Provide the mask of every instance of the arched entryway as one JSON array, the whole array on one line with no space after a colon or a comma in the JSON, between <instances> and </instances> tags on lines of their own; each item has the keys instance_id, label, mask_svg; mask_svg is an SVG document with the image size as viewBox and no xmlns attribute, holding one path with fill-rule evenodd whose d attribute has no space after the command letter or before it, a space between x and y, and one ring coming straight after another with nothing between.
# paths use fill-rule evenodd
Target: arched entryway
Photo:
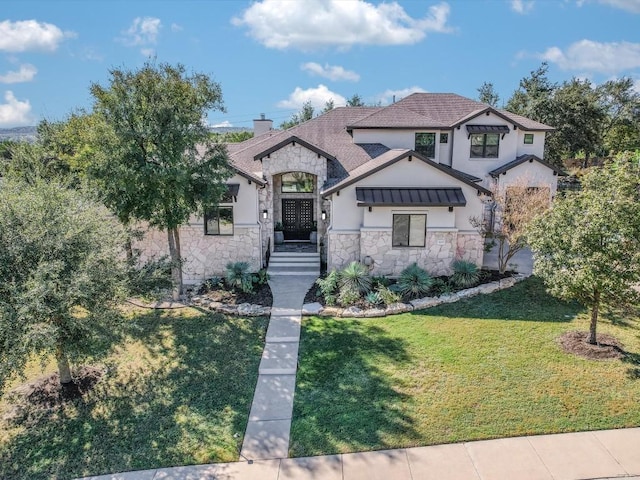
<instances>
[{"instance_id":1,"label":"arched entryway","mask_svg":"<svg viewBox=\"0 0 640 480\"><path fill-rule=\"evenodd\" d=\"M316 175L298 171L291 171L274 176L274 212L276 221L282 228L285 241L309 241L312 232L316 231L317 222L315 205L317 201L316 182Z\"/></svg>"}]
</instances>

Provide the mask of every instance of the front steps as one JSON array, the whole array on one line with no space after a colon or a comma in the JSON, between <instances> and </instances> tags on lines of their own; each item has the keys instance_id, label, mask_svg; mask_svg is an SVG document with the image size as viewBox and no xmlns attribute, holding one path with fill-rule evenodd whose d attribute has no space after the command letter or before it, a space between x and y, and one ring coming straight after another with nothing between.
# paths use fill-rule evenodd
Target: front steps
<instances>
[{"instance_id":1,"label":"front steps","mask_svg":"<svg viewBox=\"0 0 640 480\"><path fill-rule=\"evenodd\" d=\"M269 264L267 271L270 276L291 275L320 276L320 253L279 252L273 252L270 257Z\"/></svg>"}]
</instances>

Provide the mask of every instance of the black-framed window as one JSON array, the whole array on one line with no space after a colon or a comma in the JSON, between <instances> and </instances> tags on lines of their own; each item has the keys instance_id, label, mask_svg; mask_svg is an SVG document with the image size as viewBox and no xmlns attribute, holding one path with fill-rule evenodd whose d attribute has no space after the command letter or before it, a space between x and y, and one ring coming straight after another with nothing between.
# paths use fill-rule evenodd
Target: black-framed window
<instances>
[{"instance_id":1,"label":"black-framed window","mask_svg":"<svg viewBox=\"0 0 640 480\"><path fill-rule=\"evenodd\" d=\"M481 134L471 134L471 143L470 156L473 158L498 158L500 134L494 133L485 133Z\"/></svg>"},{"instance_id":2,"label":"black-framed window","mask_svg":"<svg viewBox=\"0 0 640 480\"><path fill-rule=\"evenodd\" d=\"M524 136L524 144L533 144L534 142L534 134L530 133L525 133Z\"/></svg>"},{"instance_id":3,"label":"black-framed window","mask_svg":"<svg viewBox=\"0 0 640 480\"><path fill-rule=\"evenodd\" d=\"M426 236L426 214L393 214L392 247L424 247Z\"/></svg>"},{"instance_id":4,"label":"black-framed window","mask_svg":"<svg viewBox=\"0 0 640 480\"><path fill-rule=\"evenodd\" d=\"M212 209L206 213L204 219L205 235L234 235L233 206L219 206Z\"/></svg>"},{"instance_id":5,"label":"black-framed window","mask_svg":"<svg viewBox=\"0 0 640 480\"><path fill-rule=\"evenodd\" d=\"M314 191L315 176L304 172L290 172L282 175L281 180L281 193L313 193Z\"/></svg>"},{"instance_id":6,"label":"black-framed window","mask_svg":"<svg viewBox=\"0 0 640 480\"><path fill-rule=\"evenodd\" d=\"M415 151L429 158L435 158L435 143L436 133L415 133Z\"/></svg>"},{"instance_id":7,"label":"black-framed window","mask_svg":"<svg viewBox=\"0 0 640 480\"><path fill-rule=\"evenodd\" d=\"M440 136L440 143L443 144L447 144L448 142L449 134L447 133L441 133Z\"/></svg>"}]
</instances>

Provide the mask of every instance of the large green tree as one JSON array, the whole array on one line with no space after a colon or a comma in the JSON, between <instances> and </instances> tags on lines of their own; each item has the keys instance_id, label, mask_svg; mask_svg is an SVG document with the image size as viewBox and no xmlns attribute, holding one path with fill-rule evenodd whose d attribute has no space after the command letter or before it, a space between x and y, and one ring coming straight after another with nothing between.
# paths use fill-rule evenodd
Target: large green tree
<instances>
[{"instance_id":1,"label":"large green tree","mask_svg":"<svg viewBox=\"0 0 640 480\"><path fill-rule=\"evenodd\" d=\"M615 153L640 149L640 93L635 88L633 80L627 76L620 79L608 81L598 87L600 102L606 114L606 119L603 126L604 144L607 151Z\"/></svg>"},{"instance_id":2,"label":"large green tree","mask_svg":"<svg viewBox=\"0 0 640 480\"><path fill-rule=\"evenodd\" d=\"M56 358L62 385L72 383L69 358L78 358L87 353L93 337L103 329L113 330L119 317L113 308L126 292L126 268L122 253L122 228L106 208L89 200L78 191L58 185L55 181L39 179L29 184L6 179L0 189L0 314L0 388L13 376L21 373L27 361L35 355L45 356L52 353Z\"/></svg>"},{"instance_id":3,"label":"large green tree","mask_svg":"<svg viewBox=\"0 0 640 480\"><path fill-rule=\"evenodd\" d=\"M495 90L493 83L489 82L483 82L483 84L477 89L478 93L478 101L491 105L493 107L497 107L499 102L500 98L498 94Z\"/></svg>"},{"instance_id":4,"label":"large green tree","mask_svg":"<svg viewBox=\"0 0 640 480\"><path fill-rule=\"evenodd\" d=\"M315 111L313 106L310 100L304 102L300 111L293 114L290 119L281 123L280 128L283 129L287 129L295 126L312 119L314 117Z\"/></svg>"},{"instance_id":5,"label":"large green tree","mask_svg":"<svg viewBox=\"0 0 640 480\"><path fill-rule=\"evenodd\" d=\"M182 291L182 276L179 227L187 222L191 214L202 214L218 202L225 190L224 182L231 175L225 146L211 139L205 119L210 110L223 110L221 87L206 75L198 73L188 74L182 65L176 65L147 63L136 71L113 69L108 87L92 84L91 92L95 100L93 109L113 131L116 141L101 145L107 150L101 157L102 161L92 167L91 175L97 181L105 202L125 224L134 221L147 221L150 226L166 230L174 283L174 298L178 298Z\"/></svg>"},{"instance_id":6,"label":"large green tree","mask_svg":"<svg viewBox=\"0 0 640 480\"><path fill-rule=\"evenodd\" d=\"M591 317L589 343L597 344L596 334L599 312L603 305L621 306L636 300L637 296L633 287L640 282L640 200L637 164L639 157L632 162L621 158L615 165L594 169L583 177L581 190L567 193L555 199L553 208L533 221L528 232L529 242L534 253L534 273L544 280L550 293L563 299L576 300L590 309Z\"/></svg>"}]
</instances>

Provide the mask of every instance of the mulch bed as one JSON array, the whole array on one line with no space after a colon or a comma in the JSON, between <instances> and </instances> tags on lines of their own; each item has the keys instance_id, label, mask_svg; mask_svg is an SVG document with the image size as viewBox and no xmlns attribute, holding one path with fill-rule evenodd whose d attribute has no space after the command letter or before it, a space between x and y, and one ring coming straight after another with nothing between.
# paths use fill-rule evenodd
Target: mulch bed
<instances>
[{"instance_id":1,"label":"mulch bed","mask_svg":"<svg viewBox=\"0 0 640 480\"><path fill-rule=\"evenodd\" d=\"M30 382L21 385L10 392L9 396L13 408L5 415L4 420L22 424L30 417L49 411L56 410L66 403L74 401L91 391L101 379L105 372L101 369L89 366L82 366L72 371L73 383L62 387L59 381L59 376L58 372L40 377Z\"/></svg>"},{"instance_id":2,"label":"mulch bed","mask_svg":"<svg viewBox=\"0 0 640 480\"><path fill-rule=\"evenodd\" d=\"M476 286L511 277L516 274L514 272L508 271L503 274L496 270L481 270L480 280ZM323 304L326 304L318 286L314 283L305 295L304 303L313 303L317 302ZM434 277L434 279L439 279L447 282L448 277L444 276L439 277ZM452 292L463 290L461 288L452 288ZM394 280L390 280L390 284L396 283ZM323 279L326 275L322 275ZM435 296L438 294L434 294L431 296Z\"/></svg>"},{"instance_id":3,"label":"mulch bed","mask_svg":"<svg viewBox=\"0 0 640 480\"><path fill-rule=\"evenodd\" d=\"M265 306L268 307L272 306L273 300L271 289L267 283L263 285L256 285L253 293L246 293L229 289L214 289L200 295L209 299L212 301L219 302L230 305L238 305L243 303L247 303Z\"/></svg>"},{"instance_id":4,"label":"mulch bed","mask_svg":"<svg viewBox=\"0 0 640 480\"><path fill-rule=\"evenodd\" d=\"M593 360L610 359L620 359L625 357L625 353L622 345L616 338L606 334L597 334L597 345L588 344L589 333L581 331L568 331L558 338L558 343L565 352L577 355L581 357Z\"/></svg>"}]
</instances>

